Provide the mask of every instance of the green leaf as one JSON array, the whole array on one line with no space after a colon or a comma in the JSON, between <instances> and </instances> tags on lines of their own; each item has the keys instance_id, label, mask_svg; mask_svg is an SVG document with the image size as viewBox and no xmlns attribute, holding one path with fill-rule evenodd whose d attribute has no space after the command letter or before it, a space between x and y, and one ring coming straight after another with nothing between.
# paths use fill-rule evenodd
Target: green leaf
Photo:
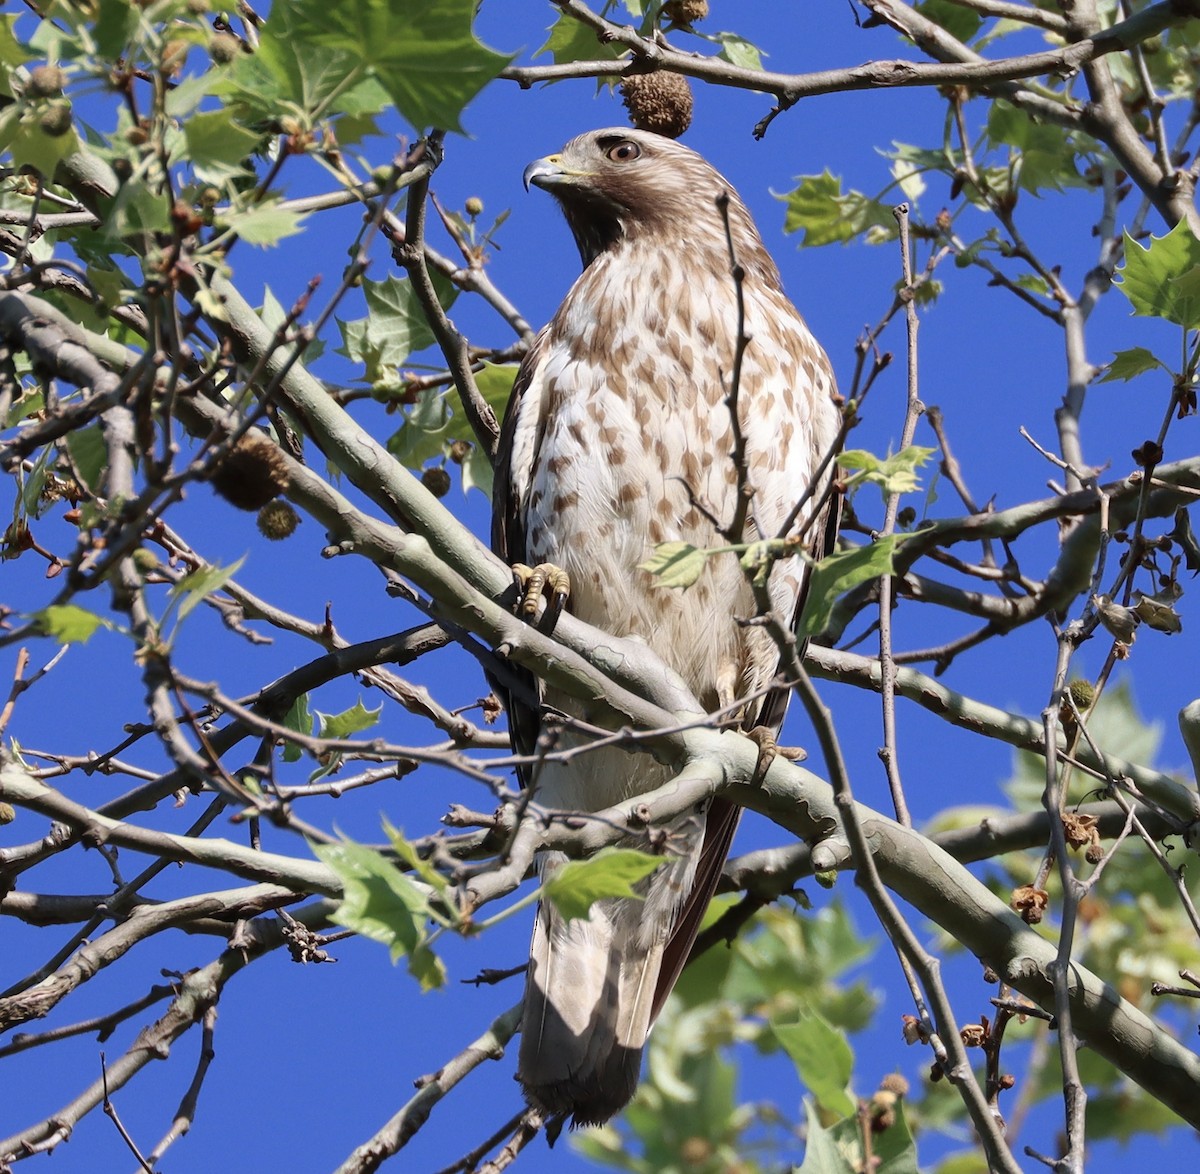
<instances>
[{"instance_id":1,"label":"green leaf","mask_svg":"<svg viewBox=\"0 0 1200 1174\"><path fill-rule=\"evenodd\" d=\"M1116 284L1130 300L1135 316L1158 317L1190 329L1200 325L1200 242L1183 219L1165 237L1153 238L1145 248L1126 233L1124 238L1125 264L1116 271Z\"/></svg>"},{"instance_id":2,"label":"green leaf","mask_svg":"<svg viewBox=\"0 0 1200 1174\"><path fill-rule=\"evenodd\" d=\"M391 275L381 281L363 281L363 291L369 313L366 318L338 322L344 344L337 352L365 364L364 378L371 383L395 383L395 369L412 355L435 342L433 332L407 278ZM433 274L433 285L444 310L454 304L457 288L440 274Z\"/></svg>"},{"instance_id":3,"label":"green leaf","mask_svg":"<svg viewBox=\"0 0 1200 1174\"><path fill-rule=\"evenodd\" d=\"M790 193L779 197L787 206L784 229L785 233L802 232L801 247L810 247L848 241L873 228L886 230L884 236L889 237L897 231L891 208L856 191L842 192L840 179L826 170L822 175L799 176L799 186Z\"/></svg>"},{"instance_id":4,"label":"green leaf","mask_svg":"<svg viewBox=\"0 0 1200 1174\"><path fill-rule=\"evenodd\" d=\"M407 410L403 426L388 439L386 447L400 463L411 469L420 468L426 461L442 455L446 444L451 437L452 415L449 405L449 393L435 388L423 390L416 403Z\"/></svg>"},{"instance_id":5,"label":"green leaf","mask_svg":"<svg viewBox=\"0 0 1200 1174\"><path fill-rule=\"evenodd\" d=\"M476 384L482 396L496 414L498 419L502 419L510 397L515 379L519 369L518 364L497 364L485 362L482 369L476 373Z\"/></svg>"},{"instance_id":6,"label":"green leaf","mask_svg":"<svg viewBox=\"0 0 1200 1174\"><path fill-rule=\"evenodd\" d=\"M811 1102L805 1100L808 1144L799 1174L856 1174L865 1168L868 1156L864 1154L860 1124L854 1114L844 1117L829 1128L823 1127ZM894 1123L871 1136L871 1169L877 1174L919 1174L916 1148L905 1117L903 1102L896 1102Z\"/></svg>"},{"instance_id":7,"label":"green leaf","mask_svg":"<svg viewBox=\"0 0 1200 1174\"><path fill-rule=\"evenodd\" d=\"M1077 169L1075 161L1078 151L1076 140L1059 127L1034 121L1027 113L1003 100L996 100L989 108L987 128L988 139L995 145L1005 145L1012 148L1011 158L1017 186L1033 193L1046 189L1061 191L1065 187L1080 187L1084 182Z\"/></svg>"},{"instance_id":8,"label":"green leaf","mask_svg":"<svg viewBox=\"0 0 1200 1174\"><path fill-rule=\"evenodd\" d=\"M867 545L829 555L812 568L807 597L798 630L799 636L812 636L823 630L830 620L834 604L839 597L860 584L891 573L898 536L893 534L882 537Z\"/></svg>"},{"instance_id":9,"label":"green leaf","mask_svg":"<svg viewBox=\"0 0 1200 1174\"><path fill-rule=\"evenodd\" d=\"M706 34L704 38L720 46L718 57L737 67L759 71L763 69L761 50L751 42L732 32L719 32L715 34Z\"/></svg>"},{"instance_id":10,"label":"green leaf","mask_svg":"<svg viewBox=\"0 0 1200 1174\"><path fill-rule=\"evenodd\" d=\"M331 715L316 711L316 715L319 720L319 737L324 738L339 739L346 738L371 727L377 723L383 707L382 703L375 710L367 710L359 699L354 706L335 715Z\"/></svg>"},{"instance_id":11,"label":"green leaf","mask_svg":"<svg viewBox=\"0 0 1200 1174\"><path fill-rule=\"evenodd\" d=\"M633 849L605 848L587 860L569 861L557 869L543 884L543 894L567 921L586 917L595 901L607 898L642 898L631 886L656 870L664 862L662 857L649 855Z\"/></svg>"},{"instance_id":12,"label":"green leaf","mask_svg":"<svg viewBox=\"0 0 1200 1174\"><path fill-rule=\"evenodd\" d=\"M1102 383L1113 382L1119 380L1128 381L1158 367L1170 374L1169 369L1149 349L1142 347L1135 347L1125 350L1115 352L1113 360L1108 364L1106 372L1097 382Z\"/></svg>"},{"instance_id":13,"label":"green leaf","mask_svg":"<svg viewBox=\"0 0 1200 1174\"><path fill-rule=\"evenodd\" d=\"M281 722L284 727L306 736L311 736L313 729L313 720L309 710L309 696L306 692L296 698ZM285 745L282 756L284 761L289 763L299 761L303 753L300 747L290 742Z\"/></svg>"},{"instance_id":14,"label":"green leaf","mask_svg":"<svg viewBox=\"0 0 1200 1174\"><path fill-rule=\"evenodd\" d=\"M578 20L563 13L556 20L550 29L548 38L534 56L550 53L555 63L568 63L584 60L618 60L627 50L617 41L601 42L595 31Z\"/></svg>"},{"instance_id":15,"label":"green leaf","mask_svg":"<svg viewBox=\"0 0 1200 1174\"><path fill-rule=\"evenodd\" d=\"M245 161L258 145L259 137L236 122L228 110L213 112L193 114L183 122L183 141L186 145L186 156L181 147L177 148L173 162L179 162L181 157L189 160L201 182L217 185L246 173ZM256 243L243 233L243 238Z\"/></svg>"},{"instance_id":16,"label":"green leaf","mask_svg":"<svg viewBox=\"0 0 1200 1174\"><path fill-rule=\"evenodd\" d=\"M238 571L246 560L244 556L228 566L216 564L201 568L186 575L175 584L169 592L167 614L173 606L178 606L177 624L182 622L205 597L221 589Z\"/></svg>"},{"instance_id":17,"label":"green leaf","mask_svg":"<svg viewBox=\"0 0 1200 1174\"><path fill-rule=\"evenodd\" d=\"M243 210L226 212L215 218L215 225L221 229L231 229L243 240L252 245L266 247L276 244L282 239L300 232L301 214L281 208L277 202L264 202Z\"/></svg>"},{"instance_id":18,"label":"green leaf","mask_svg":"<svg viewBox=\"0 0 1200 1174\"><path fill-rule=\"evenodd\" d=\"M711 551L680 541L656 544L653 555L638 567L656 577L659 586L677 588L687 588L696 582L703 571Z\"/></svg>"},{"instance_id":19,"label":"green leaf","mask_svg":"<svg viewBox=\"0 0 1200 1174\"><path fill-rule=\"evenodd\" d=\"M982 17L972 9L953 3L953 0L923 0L914 6L918 13L942 27L959 41L967 42L978 32L982 24Z\"/></svg>"},{"instance_id":20,"label":"green leaf","mask_svg":"<svg viewBox=\"0 0 1200 1174\"><path fill-rule=\"evenodd\" d=\"M797 1174L859 1174L861 1167L851 1159L849 1152L844 1151L833 1129L827 1129L822 1126L814 1106L806 1098L806 1146L803 1164L798 1168Z\"/></svg>"},{"instance_id":21,"label":"green leaf","mask_svg":"<svg viewBox=\"0 0 1200 1174\"><path fill-rule=\"evenodd\" d=\"M101 493L104 475L108 465L108 452L100 424L94 424L67 434L66 443L72 466L84 486L94 493Z\"/></svg>"},{"instance_id":22,"label":"green leaf","mask_svg":"<svg viewBox=\"0 0 1200 1174\"><path fill-rule=\"evenodd\" d=\"M112 628L110 622L99 616L78 606L69 605L51 605L33 614L33 618L44 633L62 644L86 643L100 627Z\"/></svg>"},{"instance_id":23,"label":"green leaf","mask_svg":"<svg viewBox=\"0 0 1200 1174\"><path fill-rule=\"evenodd\" d=\"M847 1092L853 1067L853 1053L843 1033L835 1029L816 1012L804 1010L796 1022L771 1022L772 1031L795 1065L801 1082L816 1098L821 1108L830 1114L842 1117L855 1113L855 1100Z\"/></svg>"},{"instance_id":24,"label":"green leaf","mask_svg":"<svg viewBox=\"0 0 1200 1174\"><path fill-rule=\"evenodd\" d=\"M399 858L404 863L424 881L438 892L443 892L449 887L450 881L431 864L420 856L416 849L404 836L402 831L394 827L385 817L382 822L383 828Z\"/></svg>"},{"instance_id":25,"label":"green leaf","mask_svg":"<svg viewBox=\"0 0 1200 1174\"><path fill-rule=\"evenodd\" d=\"M358 71L369 72L388 94L403 117L419 132L433 127L461 131L459 116L466 105L512 59L483 45L472 32L477 0L414 0L398 5L392 0L298 0L273 7L262 38L264 46L279 36L298 54L320 53L345 65L348 77ZM286 21L276 21L280 9L290 10Z\"/></svg>"},{"instance_id":26,"label":"green leaf","mask_svg":"<svg viewBox=\"0 0 1200 1174\"><path fill-rule=\"evenodd\" d=\"M840 467L851 471L855 474L849 479L848 488L852 489L865 482L878 485L885 502L892 493L911 492L920 486L916 471L937 450L911 444L900 452L883 459L865 450L848 450L838 455L837 462Z\"/></svg>"},{"instance_id":27,"label":"green leaf","mask_svg":"<svg viewBox=\"0 0 1200 1174\"><path fill-rule=\"evenodd\" d=\"M392 862L375 850L348 840L338 843L312 846L317 857L335 872L342 881L344 896L332 920L388 947L393 962L406 956L408 969L424 990L444 986L446 979L444 966L428 946L424 925L432 914L424 892Z\"/></svg>"}]
</instances>

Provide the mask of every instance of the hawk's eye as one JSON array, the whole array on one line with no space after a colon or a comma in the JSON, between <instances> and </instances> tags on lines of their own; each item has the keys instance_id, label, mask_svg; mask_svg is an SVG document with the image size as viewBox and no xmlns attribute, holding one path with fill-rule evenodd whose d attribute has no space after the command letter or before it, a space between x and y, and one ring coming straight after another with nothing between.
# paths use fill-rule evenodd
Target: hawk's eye
<instances>
[{"instance_id":1,"label":"hawk's eye","mask_svg":"<svg viewBox=\"0 0 1200 1174\"><path fill-rule=\"evenodd\" d=\"M608 149L607 154L608 159L615 162L627 162L638 158L641 153L640 148L634 141L624 140Z\"/></svg>"}]
</instances>

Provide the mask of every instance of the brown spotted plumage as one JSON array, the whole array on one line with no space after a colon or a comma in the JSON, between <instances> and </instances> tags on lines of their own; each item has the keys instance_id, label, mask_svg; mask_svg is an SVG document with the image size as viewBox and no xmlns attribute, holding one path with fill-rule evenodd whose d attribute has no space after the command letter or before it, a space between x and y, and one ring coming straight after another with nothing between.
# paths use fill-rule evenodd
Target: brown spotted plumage
<instances>
[{"instance_id":1,"label":"brown spotted plumage","mask_svg":"<svg viewBox=\"0 0 1200 1174\"><path fill-rule=\"evenodd\" d=\"M736 557L710 558L698 582L685 591L665 588L640 568L660 542L681 541L712 548L725 542L713 520L729 526L739 493L728 393L737 337L737 302L719 197L725 194L736 259L744 271L745 331L751 338L741 369L738 403L752 497L744 538L777 535L838 433L833 378L826 356L788 299L748 212L729 184L696 153L673 141L637 130L611 129L581 135L557 154L530 164L524 178L557 197L583 257L583 273L522 364L505 419L497 468L492 544L509 562L558 564L571 575L571 612L600 629L643 640L683 677L705 709L714 710L767 688L777 671L779 652L764 628L735 622L755 613L755 601ZM570 1114L578 1125L605 1121L634 1094L646 1034L681 969L721 869L736 823L737 810L719 799L705 810L686 813L666 830L669 860L649 881L645 900L600 900L587 918L565 922L548 906L538 911L527 981L518 1074L529 1102L549 1114ZM665 784L670 774L648 757L609 747L543 766L533 779L535 805L546 810L591 812ZM776 615L795 617L803 588L804 564L797 558L775 565L768 588ZM747 704L740 723L778 729L786 703L786 689ZM539 727L535 709L510 698L510 724L518 750L530 752ZM558 711L580 712L571 699L545 689L541 700ZM561 854L544 854L542 873L561 867Z\"/></svg>"}]
</instances>

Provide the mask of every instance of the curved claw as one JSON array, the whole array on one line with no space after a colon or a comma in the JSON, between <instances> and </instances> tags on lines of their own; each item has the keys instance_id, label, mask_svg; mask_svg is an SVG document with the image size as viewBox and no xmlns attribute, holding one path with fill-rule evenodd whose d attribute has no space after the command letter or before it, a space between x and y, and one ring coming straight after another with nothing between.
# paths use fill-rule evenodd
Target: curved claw
<instances>
[{"instance_id":1,"label":"curved claw","mask_svg":"<svg viewBox=\"0 0 1200 1174\"><path fill-rule=\"evenodd\" d=\"M529 622L533 622L537 614L540 600L544 595L548 601L545 616L548 630L552 630L570 595L571 590L569 574L556 564L543 563L533 567L518 563L513 565L513 570L520 592L517 612Z\"/></svg>"}]
</instances>

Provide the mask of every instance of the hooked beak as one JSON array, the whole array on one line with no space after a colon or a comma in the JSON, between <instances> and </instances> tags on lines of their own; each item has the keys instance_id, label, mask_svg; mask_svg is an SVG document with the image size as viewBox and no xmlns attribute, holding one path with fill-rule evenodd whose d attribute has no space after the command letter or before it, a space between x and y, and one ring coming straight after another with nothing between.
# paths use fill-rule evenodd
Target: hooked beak
<instances>
[{"instance_id":1,"label":"hooked beak","mask_svg":"<svg viewBox=\"0 0 1200 1174\"><path fill-rule=\"evenodd\" d=\"M575 173L569 171L564 168L561 155L556 154L535 160L528 165L523 174L523 182L527 192L533 184L547 190L570 180Z\"/></svg>"}]
</instances>

